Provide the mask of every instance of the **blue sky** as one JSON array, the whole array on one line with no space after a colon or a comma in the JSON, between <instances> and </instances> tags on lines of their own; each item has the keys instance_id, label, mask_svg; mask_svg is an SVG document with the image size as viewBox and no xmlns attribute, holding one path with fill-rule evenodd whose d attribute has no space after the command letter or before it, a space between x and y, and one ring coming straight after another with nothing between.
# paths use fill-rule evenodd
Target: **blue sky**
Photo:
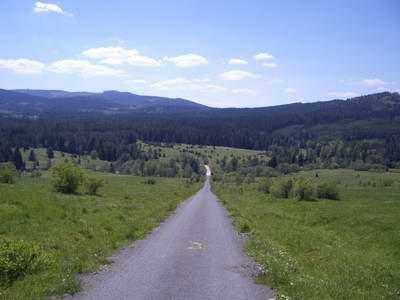
<instances>
[{"instance_id":1,"label":"blue sky","mask_svg":"<svg viewBox=\"0 0 400 300\"><path fill-rule=\"evenodd\" d=\"M186 98L211 106L266 106L301 101L305 102L343 98L386 90L400 92L400 0L275 1L203 0L138 1L126 0L103 1L85 0L36 1L20 0L1 0L0 8L0 88L12 89L17 88L61 89L73 91L99 91L112 89L144 94Z\"/></svg>"}]
</instances>

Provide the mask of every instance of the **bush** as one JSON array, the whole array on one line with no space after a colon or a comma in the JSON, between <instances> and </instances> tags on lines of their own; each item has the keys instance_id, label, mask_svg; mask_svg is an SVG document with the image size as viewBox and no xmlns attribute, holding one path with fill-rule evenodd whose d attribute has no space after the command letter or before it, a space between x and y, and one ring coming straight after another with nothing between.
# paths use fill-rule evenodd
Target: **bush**
<instances>
[{"instance_id":1,"label":"bush","mask_svg":"<svg viewBox=\"0 0 400 300\"><path fill-rule=\"evenodd\" d=\"M37 170L32 170L32 172L30 174L31 177L41 177L42 175L41 171Z\"/></svg>"},{"instance_id":2,"label":"bush","mask_svg":"<svg viewBox=\"0 0 400 300\"><path fill-rule=\"evenodd\" d=\"M384 171L385 169L386 168L382 165L378 164L371 164L359 162L356 162L351 165L351 167L356 171Z\"/></svg>"},{"instance_id":3,"label":"bush","mask_svg":"<svg viewBox=\"0 0 400 300\"><path fill-rule=\"evenodd\" d=\"M1 164L0 169L0 183L6 183L10 184L15 182L16 170L14 166L12 164L8 163L3 163L5 164Z\"/></svg>"},{"instance_id":4,"label":"bush","mask_svg":"<svg viewBox=\"0 0 400 300\"><path fill-rule=\"evenodd\" d=\"M309 179L303 178L299 178L295 183L293 188L294 196L299 200L312 200L315 193L315 187L313 182Z\"/></svg>"},{"instance_id":5,"label":"bush","mask_svg":"<svg viewBox=\"0 0 400 300\"><path fill-rule=\"evenodd\" d=\"M84 183L85 193L91 195L96 195L99 189L105 185L105 183L104 179L100 178L93 177L89 177L88 179L87 177Z\"/></svg>"},{"instance_id":6,"label":"bush","mask_svg":"<svg viewBox=\"0 0 400 300\"><path fill-rule=\"evenodd\" d=\"M265 193L270 193L272 182L269 178L264 178L259 182L258 189L259 191Z\"/></svg>"},{"instance_id":7,"label":"bush","mask_svg":"<svg viewBox=\"0 0 400 300\"><path fill-rule=\"evenodd\" d=\"M15 280L28 274L37 272L47 267L51 264L51 260L49 256L43 253L41 249L36 245L18 240L0 239L0 285L7 286L12 284Z\"/></svg>"},{"instance_id":8,"label":"bush","mask_svg":"<svg viewBox=\"0 0 400 300\"><path fill-rule=\"evenodd\" d=\"M241 224L240 227L240 232L243 233L247 233L251 231L251 229L248 223L246 222L245 222Z\"/></svg>"},{"instance_id":9,"label":"bush","mask_svg":"<svg viewBox=\"0 0 400 300\"><path fill-rule=\"evenodd\" d=\"M153 185L156 184L156 180L154 179L148 179L144 181L144 185L145 184Z\"/></svg>"},{"instance_id":10,"label":"bush","mask_svg":"<svg viewBox=\"0 0 400 300\"><path fill-rule=\"evenodd\" d=\"M253 176L249 174L244 178L244 183L249 184L254 183L255 180L254 176Z\"/></svg>"},{"instance_id":11,"label":"bush","mask_svg":"<svg viewBox=\"0 0 400 300\"><path fill-rule=\"evenodd\" d=\"M382 185L385 187L389 187L393 185L394 184L394 180L389 178L387 178L382 181Z\"/></svg>"},{"instance_id":12,"label":"bush","mask_svg":"<svg viewBox=\"0 0 400 300\"><path fill-rule=\"evenodd\" d=\"M322 183L317 186L317 197L321 199L327 199L338 200L339 198L339 192L337 186L333 183Z\"/></svg>"},{"instance_id":13,"label":"bush","mask_svg":"<svg viewBox=\"0 0 400 300\"><path fill-rule=\"evenodd\" d=\"M281 180L275 180L271 186L270 190L272 195L275 197L280 198L289 198L291 194L293 186L293 181L290 179L285 179Z\"/></svg>"},{"instance_id":14,"label":"bush","mask_svg":"<svg viewBox=\"0 0 400 300\"><path fill-rule=\"evenodd\" d=\"M82 184L84 180L84 175L82 170L71 163L62 163L53 167L52 171L53 179L53 185L56 191L63 193L69 194L76 193L78 189Z\"/></svg>"}]
</instances>

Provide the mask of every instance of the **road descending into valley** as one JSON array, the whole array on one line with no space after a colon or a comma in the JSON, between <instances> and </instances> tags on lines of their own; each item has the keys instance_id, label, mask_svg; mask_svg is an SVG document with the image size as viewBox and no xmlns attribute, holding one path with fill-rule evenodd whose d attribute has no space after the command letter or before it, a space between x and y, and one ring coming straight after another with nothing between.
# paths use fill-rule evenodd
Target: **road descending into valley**
<instances>
[{"instance_id":1,"label":"road descending into valley","mask_svg":"<svg viewBox=\"0 0 400 300\"><path fill-rule=\"evenodd\" d=\"M72 299L91 299L95 300L104 299L202 299L249 299L254 300L272 298L274 294L272 290L254 283L250 273L252 262L243 252L240 240L234 231L225 209L221 206L216 197L211 191L209 179L211 175L211 170L207 167L207 171L205 184L201 190L179 207L176 213L145 239L123 250L113 258L114 262L108 269L85 277L82 292L67 298Z\"/></svg>"}]
</instances>

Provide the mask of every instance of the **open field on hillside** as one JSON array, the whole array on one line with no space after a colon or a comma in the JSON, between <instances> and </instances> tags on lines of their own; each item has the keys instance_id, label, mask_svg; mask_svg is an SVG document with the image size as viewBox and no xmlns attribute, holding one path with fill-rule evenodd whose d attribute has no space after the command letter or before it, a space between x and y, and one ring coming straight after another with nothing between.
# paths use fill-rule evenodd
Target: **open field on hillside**
<instances>
[{"instance_id":1,"label":"open field on hillside","mask_svg":"<svg viewBox=\"0 0 400 300\"><path fill-rule=\"evenodd\" d=\"M145 184L146 178L129 176L119 176L106 173L97 174L105 179L107 183L100 191L98 196L90 196L81 194L67 195L57 193L52 190L50 174L44 171L42 177L26 177L18 178L16 184L0 184L0 238L22 241L35 244L45 252L50 263L40 271L17 280L10 285L0 286L0 299L41 299L49 295L69 293L76 291L79 287L75 275L82 272L92 271L107 262L106 258L115 250L135 240L142 238L175 210L178 204L196 192L202 183L189 184L179 179L155 178L156 184Z\"/></svg>"},{"instance_id":2,"label":"open field on hillside","mask_svg":"<svg viewBox=\"0 0 400 300\"><path fill-rule=\"evenodd\" d=\"M138 142L138 144L145 152L156 152L158 155L158 159L162 161L168 161L171 159L177 160L181 154L188 153L193 155L199 159L201 163L206 162L210 164L213 168L213 173L218 173L221 171L219 162L225 157L228 159L234 156L240 161L241 160L249 159L256 156L260 161L269 159L264 152L253 150L224 147L220 147L180 144L150 143ZM82 168L100 171L109 171L110 166L110 162L94 158L89 155L78 156L67 153L63 153L59 151L54 151L54 157L51 162L52 165L56 164L60 162L69 161L79 164ZM46 148L35 148L34 151L39 164L38 169L42 170L49 168L49 161ZM21 149L22 156L28 170L33 168L33 162L29 161L30 149Z\"/></svg>"},{"instance_id":3,"label":"open field on hillside","mask_svg":"<svg viewBox=\"0 0 400 300\"><path fill-rule=\"evenodd\" d=\"M224 157L229 158L233 156L237 157L239 160L253 157L257 157L261 160L269 159L264 152L256 150L242 149L226 147L216 146L210 146L194 145L182 144L148 143L150 144L141 143L142 147L147 150L151 149L159 151L162 159L166 159L175 158L181 153L187 152L193 154L210 164L213 168L213 172L219 172L219 167L218 161L222 160Z\"/></svg>"},{"instance_id":4,"label":"open field on hillside","mask_svg":"<svg viewBox=\"0 0 400 300\"><path fill-rule=\"evenodd\" d=\"M94 159L88 155L80 156L80 157L72 155L68 153L63 153L59 151L53 151L54 157L52 160L52 165L60 162L69 161L76 163L79 161L81 167L88 169L95 170L108 170L109 162L98 159ZM38 169L45 169L49 167L49 160L47 156L47 148L34 148L34 152L39 163ZM26 167L30 170L33 166L33 162L29 161L29 155L31 149L26 149L21 152L23 159L26 163Z\"/></svg>"},{"instance_id":5,"label":"open field on hillside","mask_svg":"<svg viewBox=\"0 0 400 300\"><path fill-rule=\"evenodd\" d=\"M278 289L281 295L288 296L292 299L399 299L400 292L400 174L393 172L382 173L366 172L358 172L350 170L317 170L297 173L294 177L309 177L315 182L336 182L339 186L340 200L299 201L292 199L277 199L258 190L258 182L240 185L218 182L214 183L214 190L229 210L239 230L249 232L249 242L246 249L260 263L265 267L266 273L258 280Z\"/></svg>"}]
</instances>

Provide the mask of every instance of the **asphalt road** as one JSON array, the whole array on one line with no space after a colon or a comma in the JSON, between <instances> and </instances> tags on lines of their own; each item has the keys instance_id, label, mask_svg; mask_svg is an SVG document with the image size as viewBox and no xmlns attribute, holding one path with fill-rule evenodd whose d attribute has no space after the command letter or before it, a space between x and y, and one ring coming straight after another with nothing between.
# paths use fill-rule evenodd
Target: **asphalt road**
<instances>
[{"instance_id":1,"label":"asphalt road","mask_svg":"<svg viewBox=\"0 0 400 300\"><path fill-rule=\"evenodd\" d=\"M252 300L273 298L273 291L263 286L254 284L250 275L253 264L243 252L239 237L234 231L226 211L219 203L216 197L210 190L209 177L211 173L207 167L207 179L202 189L179 208L176 213L165 222L146 239L122 251L113 258L114 262L109 269L85 277L83 291L69 298L76 299L175 299L250 299Z\"/></svg>"}]
</instances>

